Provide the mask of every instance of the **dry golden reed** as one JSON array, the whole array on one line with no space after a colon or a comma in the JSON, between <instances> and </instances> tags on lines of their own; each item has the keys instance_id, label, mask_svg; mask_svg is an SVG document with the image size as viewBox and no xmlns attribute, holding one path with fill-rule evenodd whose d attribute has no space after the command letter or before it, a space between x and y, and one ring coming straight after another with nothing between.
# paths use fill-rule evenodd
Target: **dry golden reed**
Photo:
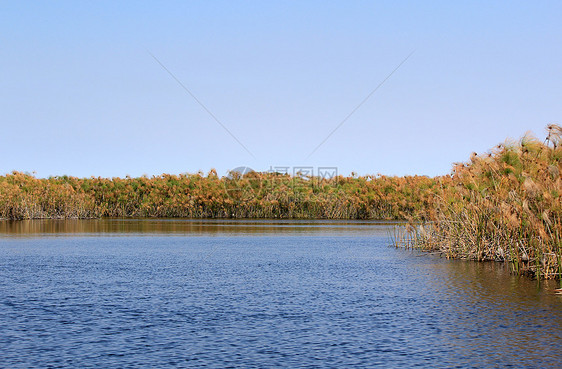
<instances>
[{"instance_id":1,"label":"dry golden reed","mask_svg":"<svg viewBox=\"0 0 562 369\"><path fill-rule=\"evenodd\" d=\"M562 209L562 180L560 176L562 152L561 141L562 128L557 125L549 125L547 138L543 143L528 133L517 142L507 142L482 155L473 155L469 162L456 164L450 177L452 185L444 187L433 203L434 209L425 226L411 227L396 238L396 243L425 250L437 250L449 257L479 260L497 260L509 262L514 272L541 278L559 278L562 274L562 245L561 241L562 227L561 219Z\"/></svg>"}]
</instances>

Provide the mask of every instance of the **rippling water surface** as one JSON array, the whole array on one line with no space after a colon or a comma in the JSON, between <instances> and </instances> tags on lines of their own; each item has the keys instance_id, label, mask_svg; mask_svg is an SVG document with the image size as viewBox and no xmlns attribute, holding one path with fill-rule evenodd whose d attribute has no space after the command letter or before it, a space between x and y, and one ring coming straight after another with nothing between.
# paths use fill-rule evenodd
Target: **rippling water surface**
<instances>
[{"instance_id":1,"label":"rippling water surface","mask_svg":"<svg viewBox=\"0 0 562 369\"><path fill-rule=\"evenodd\" d=\"M562 360L562 297L551 294L555 283L541 283L513 276L500 264L453 261L389 247L388 231L392 224L367 222L198 221L188 220L96 220L88 221L42 221L0 222L0 367L14 368L43 367L269 367L485 367L560 367Z\"/></svg>"}]
</instances>

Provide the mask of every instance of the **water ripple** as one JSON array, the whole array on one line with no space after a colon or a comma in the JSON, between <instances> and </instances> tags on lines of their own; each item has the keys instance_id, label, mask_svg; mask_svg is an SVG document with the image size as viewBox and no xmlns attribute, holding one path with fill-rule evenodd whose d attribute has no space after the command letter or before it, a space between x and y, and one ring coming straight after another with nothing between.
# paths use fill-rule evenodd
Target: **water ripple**
<instances>
[{"instance_id":1,"label":"water ripple","mask_svg":"<svg viewBox=\"0 0 562 369\"><path fill-rule=\"evenodd\" d=\"M503 265L446 260L390 248L383 232L364 229L355 236L346 231L341 234L310 232L295 236L284 231L232 237L226 235L170 236L164 235L113 237L109 236L12 238L0 239L0 367L20 368L37 367L217 367L470 367L494 366L509 367L558 367L562 359L562 299L549 293L553 286L511 276Z\"/></svg>"}]
</instances>

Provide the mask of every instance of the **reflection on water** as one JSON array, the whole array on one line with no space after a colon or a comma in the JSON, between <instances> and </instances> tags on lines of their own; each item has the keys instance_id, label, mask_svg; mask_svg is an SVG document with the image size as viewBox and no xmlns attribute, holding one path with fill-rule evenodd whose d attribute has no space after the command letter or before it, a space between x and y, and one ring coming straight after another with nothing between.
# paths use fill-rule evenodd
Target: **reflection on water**
<instances>
[{"instance_id":1,"label":"reflection on water","mask_svg":"<svg viewBox=\"0 0 562 369\"><path fill-rule=\"evenodd\" d=\"M136 234L191 235L230 234L261 234L276 233L295 234L361 234L359 233L387 235L388 226L397 223L381 221L353 221L337 220L333 221L295 220L286 221L280 220L204 220L182 219L94 219L92 220L36 220L14 221L0 221L0 235L21 236L54 235L104 234L113 235Z\"/></svg>"},{"instance_id":2,"label":"reflection on water","mask_svg":"<svg viewBox=\"0 0 562 369\"><path fill-rule=\"evenodd\" d=\"M449 261L445 263L429 264L431 274L444 277L431 284L441 297L439 308L440 313L435 315L435 319L445 319L442 345L452 346L451 339L455 339L453 348L464 356L474 354L475 347L487 365L496 365L509 357L508 362L517 363L522 367L526 363L534 367L547 366L558 367L562 361L562 298L553 294L553 290L560 286L554 281L536 281L510 274L507 264L493 262Z\"/></svg>"},{"instance_id":3,"label":"reflection on water","mask_svg":"<svg viewBox=\"0 0 562 369\"><path fill-rule=\"evenodd\" d=\"M38 221L2 223L0 239L0 367L347 367L559 367L562 360L562 297L551 294L556 282L538 282L509 274L505 264L456 261L388 247L389 224L365 222L139 220L94 220L90 221Z\"/></svg>"}]
</instances>

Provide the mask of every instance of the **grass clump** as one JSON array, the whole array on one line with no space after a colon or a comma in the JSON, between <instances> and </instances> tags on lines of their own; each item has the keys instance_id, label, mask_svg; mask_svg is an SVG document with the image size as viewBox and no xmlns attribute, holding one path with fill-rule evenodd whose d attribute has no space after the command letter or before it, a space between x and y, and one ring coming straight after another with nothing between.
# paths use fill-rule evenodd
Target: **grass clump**
<instances>
[{"instance_id":1,"label":"grass clump","mask_svg":"<svg viewBox=\"0 0 562 369\"><path fill-rule=\"evenodd\" d=\"M559 278L562 274L562 239L562 201L561 197L562 181L560 177L562 152L561 141L562 127L551 125L547 127L548 135L544 143L528 134L516 143L508 142L483 155L473 154L469 162L456 164L451 175L452 185L444 188L434 201L435 210L426 225L404 229L394 243L426 250L437 250L449 257L479 260L496 260L509 262L514 272L541 278Z\"/></svg>"}]
</instances>

